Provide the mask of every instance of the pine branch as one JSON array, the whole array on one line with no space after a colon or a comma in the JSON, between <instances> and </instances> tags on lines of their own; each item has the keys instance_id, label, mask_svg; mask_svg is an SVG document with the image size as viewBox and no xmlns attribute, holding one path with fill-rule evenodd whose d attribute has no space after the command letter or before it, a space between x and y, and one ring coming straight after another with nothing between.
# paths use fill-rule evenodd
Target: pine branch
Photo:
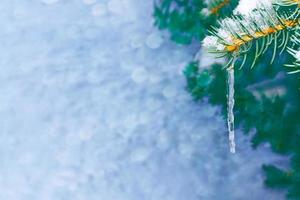
<instances>
[{"instance_id":1,"label":"pine branch","mask_svg":"<svg viewBox=\"0 0 300 200\"><path fill-rule=\"evenodd\" d=\"M295 32L295 33L291 38L292 43L294 44L293 47L289 47L288 50L288 51L295 59L295 61L291 64L286 64L285 66L289 67L292 70L288 73L291 74L299 73L300 71L300 48L299 50L300 44L300 31L298 28Z\"/></svg>"},{"instance_id":2,"label":"pine branch","mask_svg":"<svg viewBox=\"0 0 300 200\"><path fill-rule=\"evenodd\" d=\"M211 13L211 14L216 15L218 15L219 11L224 7L230 3L230 0L225 0L218 2L215 6L210 9Z\"/></svg>"},{"instance_id":3,"label":"pine branch","mask_svg":"<svg viewBox=\"0 0 300 200\"><path fill-rule=\"evenodd\" d=\"M292 6L297 5L299 8L300 4L300 0L273 0L273 3L278 5L281 6Z\"/></svg>"},{"instance_id":4,"label":"pine branch","mask_svg":"<svg viewBox=\"0 0 300 200\"><path fill-rule=\"evenodd\" d=\"M201 14L207 17L210 16L214 16L218 18L221 18L226 16L232 12L238 3L238 0L206 0L205 2L206 8L202 9Z\"/></svg>"},{"instance_id":5,"label":"pine branch","mask_svg":"<svg viewBox=\"0 0 300 200\"><path fill-rule=\"evenodd\" d=\"M256 9L247 15L234 15L230 18L226 18L218 23L221 28L214 28L210 31L211 35L206 37L203 42L203 46L207 48L209 52L216 54L220 57L229 56L230 58L228 65L229 66L233 60L233 57L237 55L239 57L243 56L243 63L241 67L243 66L247 59L247 54L252 48L255 48L255 56L252 62L252 67L253 67L257 58L266 52L271 47L273 47L273 54L270 60L271 64L274 60L278 50L281 49L280 54L284 51L289 43L292 33L297 26L298 28L300 21L299 12L291 18L291 12L283 11L285 12L279 12L272 6L267 6L262 4L260 9Z\"/></svg>"},{"instance_id":6,"label":"pine branch","mask_svg":"<svg viewBox=\"0 0 300 200\"><path fill-rule=\"evenodd\" d=\"M253 68L258 58L270 50L273 52L269 63L273 63L278 52L281 53L289 47L291 50L290 42L292 37L299 42L296 36L293 34L300 24L299 10L298 6L294 8L294 5L291 5L292 8L281 9L282 6L271 4L273 3L267 1L266 4L254 2L254 8L249 11L244 9L243 4L239 4L235 14L230 17L220 20L218 24L220 28L212 27L211 36L207 36L203 41L203 45L209 52L217 54L217 57L229 57L228 63L225 67L232 71L231 66L235 66L236 58L243 58L242 63L239 67L242 68L245 63L246 63L248 54L251 54L253 49L255 49L255 53L252 59L252 64L250 68ZM227 83L231 89L228 93L228 115L227 119L231 152L235 152L234 147L234 123L233 106L234 98L233 87L232 85L234 78L233 72L231 78L232 81Z\"/></svg>"}]
</instances>

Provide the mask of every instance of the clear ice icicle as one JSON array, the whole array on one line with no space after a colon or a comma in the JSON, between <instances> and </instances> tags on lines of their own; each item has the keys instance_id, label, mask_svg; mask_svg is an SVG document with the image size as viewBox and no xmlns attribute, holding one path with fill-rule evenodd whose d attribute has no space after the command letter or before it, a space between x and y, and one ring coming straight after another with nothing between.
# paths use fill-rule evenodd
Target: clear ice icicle
<instances>
[{"instance_id":1,"label":"clear ice icicle","mask_svg":"<svg viewBox=\"0 0 300 200\"><path fill-rule=\"evenodd\" d=\"M227 70L227 84L228 88L227 101L227 123L229 135L229 141L230 151L231 153L235 153L235 142L234 123L234 114L233 112L235 100L234 102L234 61L233 63Z\"/></svg>"}]
</instances>

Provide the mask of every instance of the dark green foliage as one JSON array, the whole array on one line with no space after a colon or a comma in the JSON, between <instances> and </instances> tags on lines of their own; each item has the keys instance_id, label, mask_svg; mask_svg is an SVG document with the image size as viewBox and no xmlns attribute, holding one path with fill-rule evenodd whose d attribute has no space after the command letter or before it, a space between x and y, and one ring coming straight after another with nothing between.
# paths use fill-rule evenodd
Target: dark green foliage
<instances>
[{"instance_id":1,"label":"dark green foliage","mask_svg":"<svg viewBox=\"0 0 300 200\"><path fill-rule=\"evenodd\" d=\"M236 84L235 88L236 92L235 98L236 104L235 109L236 123L237 127L243 129L245 133L248 133L253 129L257 130L252 140L253 147L257 147L261 143L269 143L274 151L283 154L288 154L293 155L291 161L291 171L294 173L281 171L273 166L264 166L263 168L267 175L266 185L270 187L281 188L288 188L288 195L289 199L300 199L300 126L300 93L297 87L300 83L299 79L285 74L283 68L277 63L271 65L263 66L250 70L246 68L235 71L236 80ZM193 96L196 100L200 100L204 97L208 97L210 103L217 105L222 105L224 117L226 119L226 71L222 69L222 65L214 65L209 69L200 71L196 62L189 63L184 72L186 76L188 85L187 89ZM281 90L286 92L281 92L272 94L273 91L279 91ZM246 77L243 75L247 73Z\"/></svg>"},{"instance_id":2,"label":"dark green foliage","mask_svg":"<svg viewBox=\"0 0 300 200\"><path fill-rule=\"evenodd\" d=\"M238 0L231 0L230 3L223 8L215 15L212 14L207 16L203 15L201 12L202 9L208 7L205 5L203 0L159 0L155 5L154 12L155 24L159 29L163 30L167 29L170 33L170 36L172 40L180 44L189 44L194 41L201 41L204 37L211 25L215 25L216 21L218 17L227 15L232 13L232 11L237 4Z\"/></svg>"},{"instance_id":3,"label":"dark green foliage","mask_svg":"<svg viewBox=\"0 0 300 200\"><path fill-rule=\"evenodd\" d=\"M155 19L155 24L161 29L168 29L171 35L171 39L178 43L183 44L190 44L193 39L199 40L203 38L205 33L204 28L205 26L202 21L201 17L200 12L204 5L203 4L202 0L162 0L160 3L155 5L154 15Z\"/></svg>"},{"instance_id":4,"label":"dark green foliage","mask_svg":"<svg viewBox=\"0 0 300 200\"><path fill-rule=\"evenodd\" d=\"M300 173L299 169L286 170L282 170L276 167L272 166L268 165L270 166L263 166L266 176L265 184L270 187L273 188L283 188L287 189L287 198L293 200L299 200L300 198ZM298 157L300 155L294 155L294 157ZM296 164L299 165L299 163Z\"/></svg>"},{"instance_id":5,"label":"dark green foliage","mask_svg":"<svg viewBox=\"0 0 300 200\"><path fill-rule=\"evenodd\" d=\"M288 70L283 64L294 62L294 58L285 53L278 55L273 63L269 65L273 52L271 49L257 59L254 68L251 68L253 59L255 55L255 49L249 51L244 67L240 70L235 70L235 111L234 109L236 127L242 129L246 134L253 130L255 131L252 141L252 146L255 148L264 143L269 143L273 151L290 157L290 164L289 169L282 170L275 166L269 165L264 165L263 168L266 176L265 183L267 187L287 189L287 199L300 200L300 89L299 91L300 80L298 75L286 75ZM155 23L160 29L169 31L172 40L180 44L189 44L193 42L200 42L211 25L216 25L217 18L228 16L232 13L233 8L237 5L238 0L231 0L230 4L221 9L217 15L202 16L201 9L211 6L205 5L203 0L159 0L156 4L154 13ZM199 70L198 66L198 62L191 62L186 67L184 71L187 81L187 89L196 100L201 100L206 97L212 105L221 105L224 118L227 116L226 93L227 95L226 71L222 65L216 64L205 70ZM241 65L242 60L238 60L236 64L236 69ZM216 0L216 2L221 2L221 0Z\"/></svg>"},{"instance_id":6,"label":"dark green foliage","mask_svg":"<svg viewBox=\"0 0 300 200\"><path fill-rule=\"evenodd\" d=\"M206 70L199 72L198 65L199 64L195 62L191 62L193 63L188 64L184 72L185 75L187 79L188 86L188 90L197 101L203 97L209 97L210 102L214 104L222 104L225 108L226 106L226 77L224 71L220 68L222 68L222 66L217 64L212 66L211 70ZM216 87L222 88L220 87L221 85L224 89L216 89ZM203 82L208 84L204 86Z\"/></svg>"},{"instance_id":7,"label":"dark green foliage","mask_svg":"<svg viewBox=\"0 0 300 200\"><path fill-rule=\"evenodd\" d=\"M210 8L211 10L214 6L215 8L221 5L219 4L225 4L225 6L224 6L220 9L218 11L215 15L212 16L214 19L215 20L222 18L227 17L231 15L233 10L235 9L239 2L239 0L217 0L213 1L210 1L209 9Z\"/></svg>"},{"instance_id":8,"label":"dark green foliage","mask_svg":"<svg viewBox=\"0 0 300 200\"><path fill-rule=\"evenodd\" d=\"M265 180L265 184L270 187L274 188L278 187L280 188L284 188L288 187L291 183L292 181L292 177L291 179L292 173L290 172L286 172L275 167L270 165L265 165L264 164L263 169L265 172L267 179Z\"/></svg>"},{"instance_id":9,"label":"dark green foliage","mask_svg":"<svg viewBox=\"0 0 300 200\"><path fill-rule=\"evenodd\" d=\"M205 71L200 74L198 72L198 66L197 62L193 62L189 64L188 64L184 71L185 76L188 77L187 81L187 85L188 89L193 96L197 99L199 99L203 97L203 95L207 93L208 87L210 84L212 80L212 78L210 74L206 71Z\"/></svg>"}]
</instances>

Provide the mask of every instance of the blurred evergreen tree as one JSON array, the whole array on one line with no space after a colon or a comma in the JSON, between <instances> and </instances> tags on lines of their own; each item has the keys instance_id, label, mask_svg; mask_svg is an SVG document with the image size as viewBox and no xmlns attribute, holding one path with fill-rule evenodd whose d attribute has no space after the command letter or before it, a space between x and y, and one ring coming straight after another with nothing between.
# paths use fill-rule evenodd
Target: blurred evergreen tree
<instances>
[{"instance_id":1,"label":"blurred evergreen tree","mask_svg":"<svg viewBox=\"0 0 300 200\"><path fill-rule=\"evenodd\" d=\"M300 0L272 0L275 16L270 16L265 6L261 5L261 9L253 10L263 19L265 24L256 24L255 19L250 22L242 16L233 12L239 1L221 0L209 0L205 1L199 0L160 0L155 5L155 24L161 29L167 29L170 33L171 39L180 44L188 44L202 41L206 35L216 36L217 40L208 45L217 47L212 51L226 57L229 64L233 54L238 57L234 62L238 67L235 71L235 107L234 112L236 119L236 125L246 133L255 130L255 134L252 139L252 146L256 148L263 143L269 143L274 152L288 156L291 160L289 169L283 169L267 164L263 166L266 177L265 184L272 188L283 188L287 190L287 199L300 199L300 93L299 89L300 81L298 73L288 75L288 72L298 72L300 60L299 46L300 42L299 26ZM189 63L184 71L187 81L187 89L195 99L200 101L204 98L208 98L211 104L222 106L222 112L225 119L227 114L226 97L226 70L223 69L229 65L213 64L209 69L200 69L198 59ZM223 27L231 36L231 44L228 43L227 38L219 34ZM235 29L230 23L227 27L228 20L238 23L239 28ZM220 44L227 48L217 48ZM273 22L277 20L278 24Z\"/></svg>"}]
</instances>

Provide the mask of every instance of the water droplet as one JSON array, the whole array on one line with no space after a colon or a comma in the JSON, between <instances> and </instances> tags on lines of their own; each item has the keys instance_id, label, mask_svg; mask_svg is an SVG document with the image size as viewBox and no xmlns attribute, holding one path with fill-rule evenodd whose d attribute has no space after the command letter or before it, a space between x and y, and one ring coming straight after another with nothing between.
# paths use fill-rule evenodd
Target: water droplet
<instances>
[{"instance_id":1,"label":"water droplet","mask_svg":"<svg viewBox=\"0 0 300 200\"><path fill-rule=\"evenodd\" d=\"M177 93L176 88L175 88L171 86L168 86L164 88L162 92L162 93L164 97L169 99L175 97Z\"/></svg>"},{"instance_id":2,"label":"water droplet","mask_svg":"<svg viewBox=\"0 0 300 200\"><path fill-rule=\"evenodd\" d=\"M138 163L146 161L149 157L150 155L150 151L148 149L144 148L138 148L140 149L136 149L133 153L132 151L131 157L131 161L133 162L137 162Z\"/></svg>"},{"instance_id":3,"label":"water droplet","mask_svg":"<svg viewBox=\"0 0 300 200\"><path fill-rule=\"evenodd\" d=\"M143 68L139 68L141 69L136 69L132 72L131 77L132 78L134 82L139 83L141 83L147 80L148 78L147 71Z\"/></svg>"},{"instance_id":4,"label":"water droplet","mask_svg":"<svg viewBox=\"0 0 300 200\"><path fill-rule=\"evenodd\" d=\"M157 49L158 48L162 45L163 41L163 40L160 34L156 32L151 33L149 36L148 36L146 40L146 44L149 48L153 49Z\"/></svg>"}]
</instances>

